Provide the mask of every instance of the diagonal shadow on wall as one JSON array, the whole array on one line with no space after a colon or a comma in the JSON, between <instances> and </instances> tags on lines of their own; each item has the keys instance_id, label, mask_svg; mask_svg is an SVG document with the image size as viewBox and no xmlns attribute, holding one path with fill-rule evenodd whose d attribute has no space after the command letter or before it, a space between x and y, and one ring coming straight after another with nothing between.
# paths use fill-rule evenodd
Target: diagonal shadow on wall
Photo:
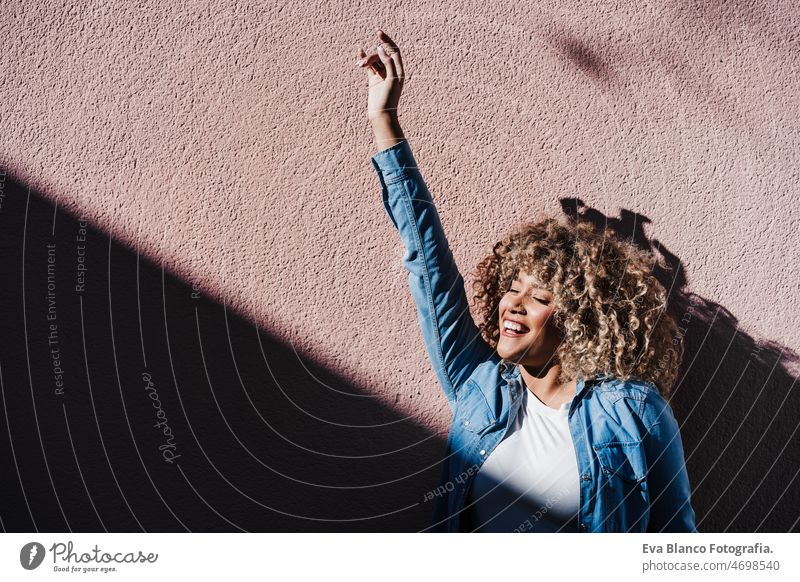
<instances>
[{"instance_id":1,"label":"diagonal shadow on wall","mask_svg":"<svg viewBox=\"0 0 800 582\"><path fill-rule=\"evenodd\" d=\"M0 516L5 531L415 531L429 526L433 503L424 501L425 492L437 487L444 442L320 365L175 278L7 176L0 218L4 281L1 292L3 339L0 349L3 412L0 416L0 458L3 489Z\"/></svg>"}]
</instances>

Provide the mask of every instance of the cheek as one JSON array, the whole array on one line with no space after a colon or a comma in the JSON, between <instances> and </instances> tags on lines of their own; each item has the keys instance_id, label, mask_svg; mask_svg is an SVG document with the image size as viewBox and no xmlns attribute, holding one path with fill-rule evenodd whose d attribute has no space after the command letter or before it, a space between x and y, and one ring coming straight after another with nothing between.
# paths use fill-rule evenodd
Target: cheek
<instances>
[{"instance_id":1,"label":"cheek","mask_svg":"<svg viewBox=\"0 0 800 582\"><path fill-rule=\"evenodd\" d=\"M502 320L503 314L507 311L509 306L508 305L506 300L504 296L500 301L498 305L498 320Z\"/></svg>"},{"instance_id":2,"label":"cheek","mask_svg":"<svg viewBox=\"0 0 800 582\"><path fill-rule=\"evenodd\" d=\"M530 314L532 322L538 327L541 328L547 327L548 328L553 327L554 323L552 315L552 309L540 309L535 312Z\"/></svg>"}]
</instances>

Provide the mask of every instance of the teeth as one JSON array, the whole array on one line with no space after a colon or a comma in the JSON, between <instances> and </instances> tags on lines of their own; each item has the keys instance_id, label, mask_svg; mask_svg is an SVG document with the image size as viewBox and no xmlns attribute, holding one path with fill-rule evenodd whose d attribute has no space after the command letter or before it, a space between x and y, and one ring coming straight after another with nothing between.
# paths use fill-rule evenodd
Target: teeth
<instances>
[{"instance_id":1,"label":"teeth","mask_svg":"<svg viewBox=\"0 0 800 582\"><path fill-rule=\"evenodd\" d=\"M504 320L504 326L506 329L510 329L514 331L521 332L525 328L519 324L518 323L506 320L505 322Z\"/></svg>"}]
</instances>

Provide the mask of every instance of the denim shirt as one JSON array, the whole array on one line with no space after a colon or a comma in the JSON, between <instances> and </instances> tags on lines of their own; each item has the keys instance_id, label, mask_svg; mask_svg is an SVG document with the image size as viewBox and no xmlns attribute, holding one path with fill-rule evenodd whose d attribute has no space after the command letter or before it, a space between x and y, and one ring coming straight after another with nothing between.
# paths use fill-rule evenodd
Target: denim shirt
<instances>
[{"instance_id":1,"label":"denim shirt","mask_svg":"<svg viewBox=\"0 0 800 582\"><path fill-rule=\"evenodd\" d=\"M403 260L427 353L453 415L438 488L423 497L433 505L433 523L425 531L461 532L469 488L476 473L513 424L526 388L518 366L499 357L482 338L470 314L463 280L455 263L434 203L406 140L376 153L371 160L380 182L383 204L405 247ZM579 468L579 509L575 517L578 532L697 532L679 427L670 406L653 383L635 379L624 380L598 373L592 378L577 378L576 395L568 408L568 421ZM525 531L524 522L517 531Z\"/></svg>"}]
</instances>

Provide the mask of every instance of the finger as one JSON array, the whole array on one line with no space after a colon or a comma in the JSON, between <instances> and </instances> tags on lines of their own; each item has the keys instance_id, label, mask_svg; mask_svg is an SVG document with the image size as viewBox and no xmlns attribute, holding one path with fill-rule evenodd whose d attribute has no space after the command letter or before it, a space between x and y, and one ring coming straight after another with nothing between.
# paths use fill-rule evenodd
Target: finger
<instances>
[{"instance_id":1,"label":"finger","mask_svg":"<svg viewBox=\"0 0 800 582\"><path fill-rule=\"evenodd\" d=\"M391 54L391 58L394 64L397 77L402 82L405 80L404 67L403 68L402 58L399 50L395 49L393 53Z\"/></svg>"},{"instance_id":2,"label":"finger","mask_svg":"<svg viewBox=\"0 0 800 582\"><path fill-rule=\"evenodd\" d=\"M368 56L363 49L359 47L358 55L358 59L356 62L356 66L367 69L368 78L377 77L384 79L386 76L385 70L376 52Z\"/></svg>"},{"instance_id":3,"label":"finger","mask_svg":"<svg viewBox=\"0 0 800 582\"><path fill-rule=\"evenodd\" d=\"M358 47L358 57L356 61L356 66L361 67L365 66L368 59L366 54L362 47ZM367 67L368 71L371 68Z\"/></svg>"},{"instance_id":4,"label":"finger","mask_svg":"<svg viewBox=\"0 0 800 582\"><path fill-rule=\"evenodd\" d=\"M380 61L383 65L387 73L386 79L397 79L397 75L394 62L390 56L386 52L382 44L379 44L377 48L378 48L378 54Z\"/></svg>"},{"instance_id":5,"label":"finger","mask_svg":"<svg viewBox=\"0 0 800 582\"><path fill-rule=\"evenodd\" d=\"M396 75L399 80L403 81L405 77L404 74L404 69L400 52L398 45L381 29L377 29L378 37L384 44L390 46L389 52L393 62L394 62Z\"/></svg>"},{"instance_id":6,"label":"finger","mask_svg":"<svg viewBox=\"0 0 800 582\"><path fill-rule=\"evenodd\" d=\"M373 73L383 79L387 78L387 72L385 67L381 61L379 56L377 52L371 54L367 56L362 67L370 69Z\"/></svg>"},{"instance_id":7,"label":"finger","mask_svg":"<svg viewBox=\"0 0 800 582\"><path fill-rule=\"evenodd\" d=\"M358 57L355 64L360 67L365 65L366 64L367 56L362 47L358 47Z\"/></svg>"},{"instance_id":8,"label":"finger","mask_svg":"<svg viewBox=\"0 0 800 582\"><path fill-rule=\"evenodd\" d=\"M391 47L395 49L399 50L399 48L395 42L381 29L377 29L378 37L380 41L386 43Z\"/></svg>"},{"instance_id":9,"label":"finger","mask_svg":"<svg viewBox=\"0 0 800 582\"><path fill-rule=\"evenodd\" d=\"M379 55L377 53L373 53L369 55L366 55L363 50L359 50L359 60L356 62L357 66L373 66L377 64L380 65Z\"/></svg>"}]
</instances>

